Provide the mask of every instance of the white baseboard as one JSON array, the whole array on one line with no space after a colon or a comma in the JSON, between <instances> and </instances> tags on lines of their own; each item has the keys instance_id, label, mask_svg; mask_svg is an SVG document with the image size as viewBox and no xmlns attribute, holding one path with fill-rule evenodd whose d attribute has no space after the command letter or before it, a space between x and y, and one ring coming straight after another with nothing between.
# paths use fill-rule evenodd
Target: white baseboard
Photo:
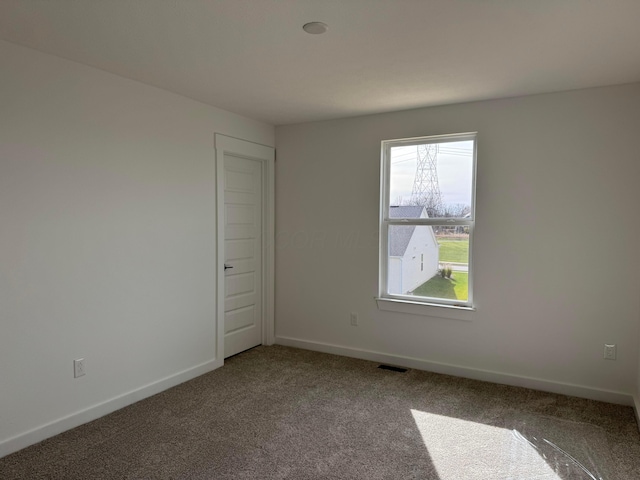
<instances>
[{"instance_id":1,"label":"white baseboard","mask_svg":"<svg viewBox=\"0 0 640 480\"><path fill-rule=\"evenodd\" d=\"M139 401L223 366L223 360L214 359L144 386L56 420L0 442L0 458L68 430L94 420Z\"/></svg>"},{"instance_id":2,"label":"white baseboard","mask_svg":"<svg viewBox=\"0 0 640 480\"><path fill-rule=\"evenodd\" d=\"M634 406L634 397L630 394L565 383L472 368L424 360L416 358L401 356L331 344L280 336L276 336L275 343L279 345L287 346L350 357L437 373L507 385L522 387L548 392L630 406ZM636 399L636 413L640 407Z\"/></svg>"}]
</instances>

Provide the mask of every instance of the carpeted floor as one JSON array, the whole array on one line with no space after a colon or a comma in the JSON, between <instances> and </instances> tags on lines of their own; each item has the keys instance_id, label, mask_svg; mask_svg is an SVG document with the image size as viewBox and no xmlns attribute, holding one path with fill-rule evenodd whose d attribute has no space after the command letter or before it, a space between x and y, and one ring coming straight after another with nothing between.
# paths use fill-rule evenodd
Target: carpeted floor
<instances>
[{"instance_id":1,"label":"carpeted floor","mask_svg":"<svg viewBox=\"0 0 640 480\"><path fill-rule=\"evenodd\" d=\"M0 459L0 479L430 479L434 480L513 479L559 480L587 479L640 480L640 439L632 408L412 370L402 373L379 369L375 363L279 346L259 347L227 360L224 367L107 416Z\"/></svg>"}]
</instances>

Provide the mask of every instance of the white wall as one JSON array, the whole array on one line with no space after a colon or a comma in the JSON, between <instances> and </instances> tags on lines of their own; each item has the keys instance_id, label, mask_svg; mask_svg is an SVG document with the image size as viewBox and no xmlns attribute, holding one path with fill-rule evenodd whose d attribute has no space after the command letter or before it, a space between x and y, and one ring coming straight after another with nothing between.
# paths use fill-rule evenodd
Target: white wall
<instances>
[{"instance_id":1,"label":"white wall","mask_svg":"<svg viewBox=\"0 0 640 480\"><path fill-rule=\"evenodd\" d=\"M388 272L388 291L396 293L405 293L403 289L403 278L404 274L403 269L404 263L402 257L389 257Z\"/></svg>"},{"instance_id":2,"label":"white wall","mask_svg":"<svg viewBox=\"0 0 640 480\"><path fill-rule=\"evenodd\" d=\"M438 273L439 250L436 238L430 226L418 226L414 231L406 250L403 260L403 266L402 270L403 276L402 293L406 293L414 290ZM424 267L421 271L421 255L424 254Z\"/></svg>"},{"instance_id":3,"label":"white wall","mask_svg":"<svg viewBox=\"0 0 640 480\"><path fill-rule=\"evenodd\" d=\"M638 426L640 430L640 351L639 353L638 364L637 379L636 388L634 398L634 403L636 418ZM639 340L640 343L640 337Z\"/></svg>"},{"instance_id":4,"label":"white wall","mask_svg":"<svg viewBox=\"0 0 640 480\"><path fill-rule=\"evenodd\" d=\"M215 220L214 131L273 146L274 128L161 90L0 41L0 312L0 456L9 452L219 365L215 349ZM85 357L87 376L73 380L72 360Z\"/></svg>"},{"instance_id":5,"label":"white wall","mask_svg":"<svg viewBox=\"0 0 640 480\"><path fill-rule=\"evenodd\" d=\"M640 160L638 136L640 121L640 84L620 86L414 110L331 121L277 127L276 200L277 230L276 261L276 333L278 342L372 358L386 358L440 370L628 403L638 381L638 350L640 262L638 209L640 205ZM467 321L384 312L377 309L378 255L377 247L380 141L387 139L478 131L477 223L473 249L476 310ZM608 342L618 344L618 361L603 360L603 345ZM348 325L351 311L360 313L360 326Z\"/></svg>"}]
</instances>

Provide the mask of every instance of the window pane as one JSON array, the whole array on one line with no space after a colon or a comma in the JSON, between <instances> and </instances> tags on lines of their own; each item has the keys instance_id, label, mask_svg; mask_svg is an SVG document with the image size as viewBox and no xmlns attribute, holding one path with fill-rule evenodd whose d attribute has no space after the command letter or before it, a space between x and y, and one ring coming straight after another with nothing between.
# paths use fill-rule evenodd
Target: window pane
<instances>
[{"instance_id":1,"label":"window pane","mask_svg":"<svg viewBox=\"0 0 640 480\"><path fill-rule=\"evenodd\" d=\"M435 226L389 225L387 288L389 294L467 301L468 297L469 242L469 229L465 226L453 226L441 225Z\"/></svg>"},{"instance_id":2,"label":"window pane","mask_svg":"<svg viewBox=\"0 0 640 480\"><path fill-rule=\"evenodd\" d=\"M474 140L397 146L390 148L390 194L389 198L390 210L389 214L391 218L443 218L447 217L468 218L472 210L473 160ZM417 208L410 210L395 209L409 206ZM417 209L422 206L424 210Z\"/></svg>"}]
</instances>

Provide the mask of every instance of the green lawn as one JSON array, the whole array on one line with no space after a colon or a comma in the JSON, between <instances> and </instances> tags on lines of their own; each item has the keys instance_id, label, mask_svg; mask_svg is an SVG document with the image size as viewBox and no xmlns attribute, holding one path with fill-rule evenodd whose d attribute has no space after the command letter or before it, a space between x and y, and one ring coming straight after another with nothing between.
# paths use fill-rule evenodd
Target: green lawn
<instances>
[{"instance_id":1,"label":"green lawn","mask_svg":"<svg viewBox=\"0 0 640 480\"><path fill-rule=\"evenodd\" d=\"M440 252L439 259L441 263L468 263L469 255L469 244L468 240L439 240L438 242L440 246Z\"/></svg>"},{"instance_id":2,"label":"green lawn","mask_svg":"<svg viewBox=\"0 0 640 480\"><path fill-rule=\"evenodd\" d=\"M443 278L438 274L414 290L413 294L417 296L422 296L447 299L461 300L466 301L468 297L468 273L464 272L454 272L451 279ZM462 243L460 242L450 242L453 243Z\"/></svg>"}]
</instances>

